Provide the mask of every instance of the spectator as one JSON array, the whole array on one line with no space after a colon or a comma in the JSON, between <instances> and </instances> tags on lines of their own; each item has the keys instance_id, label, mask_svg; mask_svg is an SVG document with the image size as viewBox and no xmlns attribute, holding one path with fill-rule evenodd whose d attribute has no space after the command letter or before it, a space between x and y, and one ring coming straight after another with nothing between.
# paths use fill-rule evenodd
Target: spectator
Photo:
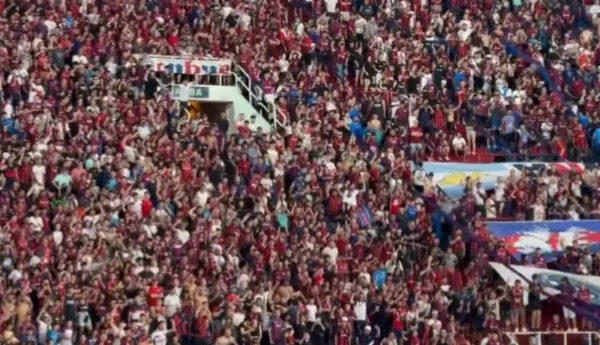
<instances>
[{"instance_id":1,"label":"spectator","mask_svg":"<svg viewBox=\"0 0 600 345\"><path fill-rule=\"evenodd\" d=\"M68 344L147 343L288 344L466 344L484 338L492 345L501 343L498 331L526 327L519 287L496 294L499 281L484 268L488 258L509 263L511 254L486 231L484 219L505 217L530 220L594 218L600 215L597 174L571 175L549 170L536 176L525 173L500 180L491 195L473 178L463 199L443 217L439 209L452 203L435 188L433 176L423 169L423 161L480 159L478 152L494 149L521 158L545 154L551 159L588 158L588 146L598 149L596 82L593 40L575 37L579 25L569 6L556 10L542 2L514 1L507 5L475 1L460 9L455 4L329 1L186 3L169 1L72 3L4 2L2 7L0 102L2 106L0 218L2 247L2 329L5 342ZM174 83L245 82L264 106L289 128L265 133L256 114L207 114L172 99L168 91ZM185 75L151 70L136 54L180 55L235 60L248 76ZM530 291L531 328L543 328L540 309ZM598 275L595 261L572 268ZM563 329L560 317L546 325L551 332ZM563 313L569 329L578 328L572 313ZM556 24L530 30L533 19Z\"/></svg>"}]
</instances>

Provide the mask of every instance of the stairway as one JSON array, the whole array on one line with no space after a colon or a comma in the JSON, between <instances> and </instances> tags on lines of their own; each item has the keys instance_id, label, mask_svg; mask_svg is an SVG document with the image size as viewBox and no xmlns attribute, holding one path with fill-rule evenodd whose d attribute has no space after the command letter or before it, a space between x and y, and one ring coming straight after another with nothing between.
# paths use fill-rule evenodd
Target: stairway
<instances>
[{"instance_id":1,"label":"stairway","mask_svg":"<svg viewBox=\"0 0 600 345\"><path fill-rule=\"evenodd\" d=\"M235 85L239 90L242 96L257 110L258 114L272 125L272 130L276 132L281 132L285 133L289 131L289 120L287 115L278 107L276 103L267 101L263 96L261 88L251 80L250 75L238 64L234 62L232 75L234 79Z\"/></svg>"}]
</instances>

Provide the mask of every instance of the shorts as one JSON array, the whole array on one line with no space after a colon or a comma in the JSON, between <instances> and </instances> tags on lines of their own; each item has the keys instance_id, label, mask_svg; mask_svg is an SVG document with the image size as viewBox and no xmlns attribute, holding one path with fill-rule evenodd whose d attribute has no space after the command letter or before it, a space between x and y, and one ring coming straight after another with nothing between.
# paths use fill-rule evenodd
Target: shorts
<instances>
[{"instance_id":1,"label":"shorts","mask_svg":"<svg viewBox=\"0 0 600 345\"><path fill-rule=\"evenodd\" d=\"M344 79L348 74L348 69L346 64L338 64L336 65L337 69L337 77L341 79Z\"/></svg>"},{"instance_id":2,"label":"shorts","mask_svg":"<svg viewBox=\"0 0 600 345\"><path fill-rule=\"evenodd\" d=\"M411 143L410 146L410 153L413 154L414 154L422 149L423 145L420 143Z\"/></svg>"},{"instance_id":3,"label":"shorts","mask_svg":"<svg viewBox=\"0 0 600 345\"><path fill-rule=\"evenodd\" d=\"M566 320L567 319L575 319L576 317L576 316L575 312L570 309L563 307L563 314Z\"/></svg>"},{"instance_id":4,"label":"shorts","mask_svg":"<svg viewBox=\"0 0 600 345\"><path fill-rule=\"evenodd\" d=\"M512 313L513 317L517 317L521 315L525 315L525 308L521 306L522 307L517 307L512 310Z\"/></svg>"},{"instance_id":5,"label":"shorts","mask_svg":"<svg viewBox=\"0 0 600 345\"><path fill-rule=\"evenodd\" d=\"M77 326L81 328L86 328L90 329L92 328L92 324L91 319L88 312L78 312L77 315Z\"/></svg>"}]
</instances>

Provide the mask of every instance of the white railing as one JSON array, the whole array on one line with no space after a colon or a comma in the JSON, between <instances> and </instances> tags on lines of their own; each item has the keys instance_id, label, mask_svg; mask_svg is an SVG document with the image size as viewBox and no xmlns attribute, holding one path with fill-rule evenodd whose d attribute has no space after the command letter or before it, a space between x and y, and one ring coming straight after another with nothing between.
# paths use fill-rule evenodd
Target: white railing
<instances>
[{"instance_id":1,"label":"white railing","mask_svg":"<svg viewBox=\"0 0 600 345\"><path fill-rule=\"evenodd\" d=\"M256 85L252 85L252 80L247 72L238 64L234 62L234 68L232 68L232 75L235 81L235 85L242 91L242 94L247 93L249 102L254 106L258 106L268 114L273 125L273 129L276 131L280 129L286 130L289 125L289 118L277 105L274 101L269 101L265 99L262 90ZM239 72L241 76L237 74Z\"/></svg>"},{"instance_id":2,"label":"white railing","mask_svg":"<svg viewBox=\"0 0 600 345\"><path fill-rule=\"evenodd\" d=\"M542 339L546 336L562 337L562 345L568 345L568 336L576 336L583 337L579 339L587 338L587 342L579 343L581 345L590 345L595 344L594 340L600 340L600 333L595 331L527 331L523 332L506 332L502 333L511 340L511 345L515 344L522 345L517 338L519 336L527 336L531 339L529 342L530 345L542 345Z\"/></svg>"}]
</instances>

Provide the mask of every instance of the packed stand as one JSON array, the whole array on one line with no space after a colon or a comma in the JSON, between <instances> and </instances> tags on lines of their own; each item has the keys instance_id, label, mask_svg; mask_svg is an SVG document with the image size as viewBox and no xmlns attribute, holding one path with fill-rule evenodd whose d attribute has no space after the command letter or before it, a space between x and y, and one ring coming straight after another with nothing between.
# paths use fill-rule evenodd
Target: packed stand
<instances>
[{"instance_id":1,"label":"packed stand","mask_svg":"<svg viewBox=\"0 0 600 345\"><path fill-rule=\"evenodd\" d=\"M434 1L430 3L385 1L380 4L332 0L328 1L293 1L295 8L283 14L294 27L280 25L281 15L259 23L268 38L242 47L239 61L269 100L275 100L293 125L311 129L326 127L352 133L363 147L397 147L420 160L461 160L479 152L480 147L521 159L535 157L550 160L578 160L588 156L590 143L598 147L600 136L596 135L598 98L595 94L597 53L594 36L586 28L594 25L581 6L564 6L540 1L508 3L506 7L492 1Z\"/></svg>"},{"instance_id":2,"label":"packed stand","mask_svg":"<svg viewBox=\"0 0 600 345\"><path fill-rule=\"evenodd\" d=\"M412 178L423 173L408 162L461 157L496 139L525 154L537 146L564 156L577 147L573 129L561 136L562 106L555 91L549 94L525 60L507 56L502 28L517 32L509 39L526 51L552 59L552 67L568 61L559 48L576 23L568 10L553 12L540 4L512 2L505 8L494 8L493 2L418 3L316 2L268 2L230 3L145 1L55 2L1 1L0 51L2 119L0 202L2 283L0 287L2 342L9 344L260 344L269 345L468 344L486 338L491 345L505 341L497 331L528 327L522 319L524 308L519 288L502 288L484 263L498 258L496 240L475 241L461 235L473 232L485 237L484 230L458 221L444 225L453 239L443 244L433 230L441 194ZM237 58L268 99L276 100L292 125L289 135L254 133L250 121L232 124L224 117L214 123L188 119L185 109L165 92L173 77L148 71L133 55L143 53ZM575 97L586 90L585 68L564 67L576 81L563 85ZM533 16L546 19L547 30L527 26ZM541 36L539 52L523 39ZM553 115L557 127L545 132L542 126ZM562 75L553 67L548 73L560 81ZM531 327L537 328L534 311L531 307ZM528 129L541 136L522 136ZM239 134L227 137L233 125Z\"/></svg>"}]
</instances>

